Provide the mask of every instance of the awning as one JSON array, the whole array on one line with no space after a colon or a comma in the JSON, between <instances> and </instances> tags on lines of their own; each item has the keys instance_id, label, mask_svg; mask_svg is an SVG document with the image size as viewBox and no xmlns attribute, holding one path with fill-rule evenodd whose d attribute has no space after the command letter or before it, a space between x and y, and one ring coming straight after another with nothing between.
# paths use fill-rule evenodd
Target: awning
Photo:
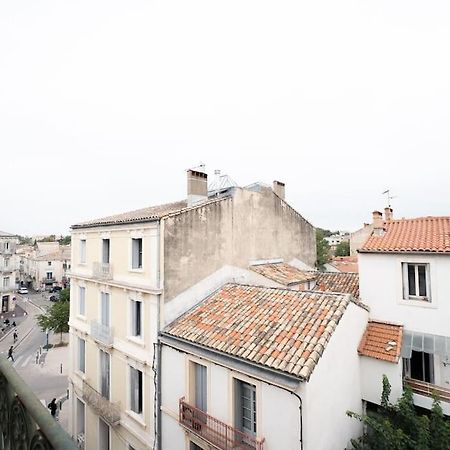
<instances>
[{"instance_id":1,"label":"awning","mask_svg":"<svg viewBox=\"0 0 450 450\"><path fill-rule=\"evenodd\" d=\"M404 330L402 343L401 354L402 358L411 358L412 350L437 355L445 358L450 358L450 337L414 332L408 330Z\"/></svg>"}]
</instances>

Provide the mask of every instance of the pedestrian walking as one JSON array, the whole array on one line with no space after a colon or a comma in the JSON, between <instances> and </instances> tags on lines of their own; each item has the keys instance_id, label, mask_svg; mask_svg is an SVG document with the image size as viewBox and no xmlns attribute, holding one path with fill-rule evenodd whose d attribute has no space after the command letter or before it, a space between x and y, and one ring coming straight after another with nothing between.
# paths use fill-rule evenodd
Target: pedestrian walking
<instances>
[{"instance_id":1,"label":"pedestrian walking","mask_svg":"<svg viewBox=\"0 0 450 450\"><path fill-rule=\"evenodd\" d=\"M48 405L49 410L50 409L51 414L55 419L56 417L56 412L57 408L56 399L55 397Z\"/></svg>"},{"instance_id":2,"label":"pedestrian walking","mask_svg":"<svg viewBox=\"0 0 450 450\"><path fill-rule=\"evenodd\" d=\"M11 346L8 351L8 355L7 359L11 359L14 363L13 350L13 346Z\"/></svg>"},{"instance_id":3,"label":"pedestrian walking","mask_svg":"<svg viewBox=\"0 0 450 450\"><path fill-rule=\"evenodd\" d=\"M18 338L18 334L16 329L13 334L14 343L16 343L16 342Z\"/></svg>"}]
</instances>

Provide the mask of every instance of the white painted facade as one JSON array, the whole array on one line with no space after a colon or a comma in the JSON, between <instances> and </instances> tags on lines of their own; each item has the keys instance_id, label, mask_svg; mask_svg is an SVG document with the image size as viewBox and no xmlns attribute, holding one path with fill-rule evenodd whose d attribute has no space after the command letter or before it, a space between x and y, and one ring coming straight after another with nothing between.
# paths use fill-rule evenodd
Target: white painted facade
<instances>
[{"instance_id":1,"label":"white painted facade","mask_svg":"<svg viewBox=\"0 0 450 450\"><path fill-rule=\"evenodd\" d=\"M19 271L18 262L16 251L18 240L16 236L1 232L0 233L0 313L13 311L15 307L15 294L17 287L17 283Z\"/></svg>"},{"instance_id":2,"label":"white painted facade","mask_svg":"<svg viewBox=\"0 0 450 450\"><path fill-rule=\"evenodd\" d=\"M425 334L450 338L449 320L450 314L450 254L407 253L359 253L360 294L362 301L370 307L370 314L372 319L391 322L404 326L403 336L408 333ZM392 386L391 402L395 400L401 393L401 381L403 377L403 364L401 359L397 364L362 357L361 366L364 380L363 387L364 398L372 402L379 403L379 394L381 394L381 385L380 374L386 373ZM405 276L403 264L425 264L427 268L428 301L407 299L404 290ZM431 384L450 390L450 362L447 358L434 353L431 365L433 374ZM415 403L423 407L431 408L431 398L415 394ZM443 401L441 405L446 414L450 414L450 403Z\"/></svg>"},{"instance_id":3,"label":"white painted facade","mask_svg":"<svg viewBox=\"0 0 450 450\"><path fill-rule=\"evenodd\" d=\"M361 383L357 348L366 326L368 315L367 311L351 303L332 336L309 381L301 383L299 379L285 378L260 366L256 368L243 361L237 362L222 354L216 355L185 343L163 336L162 355L162 399L161 403L162 437L162 450L189 450L190 441L207 450L212 449L199 435L182 427L178 422L179 400L184 397L186 402L192 402L193 392L190 364L198 363L207 367L207 414L231 426L235 425L235 398L234 379L241 379L256 387L257 437L264 438L264 450L296 449L311 450L324 450L345 448L351 439L361 435L362 428L359 422L346 416L346 410L362 413L361 393L359 387Z\"/></svg>"}]
</instances>

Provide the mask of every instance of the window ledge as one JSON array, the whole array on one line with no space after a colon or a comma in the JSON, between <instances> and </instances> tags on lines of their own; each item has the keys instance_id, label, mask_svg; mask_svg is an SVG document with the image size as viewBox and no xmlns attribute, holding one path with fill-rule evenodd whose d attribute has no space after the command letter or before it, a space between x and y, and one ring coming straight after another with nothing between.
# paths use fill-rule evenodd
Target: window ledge
<instances>
[{"instance_id":1,"label":"window ledge","mask_svg":"<svg viewBox=\"0 0 450 450\"><path fill-rule=\"evenodd\" d=\"M87 379L86 378L86 374L85 373L80 371L81 370L76 369L74 372L77 376L83 380Z\"/></svg>"},{"instance_id":2,"label":"window ledge","mask_svg":"<svg viewBox=\"0 0 450 450\"><path fill-rule=\"evenodd\" d=\"M431 309L437 309L437 305L434 303L429 301L423 300L415 300L417 299L405 300L403 299L398 302L400 305L409 306L419 307Z\"/></svg>"},{"instance_id":3,"label":"window ledge","mask_svg":"<svg viewBox=\"0 0 450 450\"><path fill-rule=\"evenodd\" d=\"M138 414L132 411L127 409L125 412L126 414L143 428L145 429L146 428L146 424L143 419L142 414Z\"/></svg>"},{"instance_id":4,"label":"window ledge","mask_svg":"<svg viewBox=\"0 0 450 450\"><path fill-rule=\"evenodd\" d=\"M144 269L142 268L131 268L130 267L129 272L136 273L144 273Z\"/></svg>"},{"instance_id":5,"label":"window ledge","mask_svg":"<svg viewBox=\"0 0 450 450\"><path fill-rule=\"evenodd\" d=\"M87 322L87 317L83 315L77 314L76 318L81 321L86 322Z\"/></svg>"},{"instance_id":6,"label":"window ledge","mask_svg":"<svg viewBox=\"0 0 450 450\"><path fill-rule=\"evenodd\" d=\"M145 347L145 343L143 339L132 336L127 336L127 340L133 343L142 347Z\"/></svg>"}]
</instances>

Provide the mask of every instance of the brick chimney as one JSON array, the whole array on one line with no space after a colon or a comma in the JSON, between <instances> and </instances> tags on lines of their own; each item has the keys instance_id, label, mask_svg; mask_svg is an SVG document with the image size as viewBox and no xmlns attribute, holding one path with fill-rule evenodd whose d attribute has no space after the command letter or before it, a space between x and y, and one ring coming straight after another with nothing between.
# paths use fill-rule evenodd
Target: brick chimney
<instances>
[{"instance_id":1,"label":"brick chimney","mask_svg":"<svg viewBox=\"0 0 450 450\"><path fill-rule=\"evenodd\" d=\"M273 181L273 192L279 197L284 200L285 198L285 183L278 181L274 180L276 181Z\"/></svg>"},{"instance_id":2,"label":"brick chimney","mask_svg":"<svg viewBox=\"0 0 450 450\"><path fill-rule=\"evenodd\" d=\"M382 214L380 211L373 211L373 229L374 235L380 236L384 234L384 229L383 224L384 226Z\"/></svg>"},{"instance_id":3,"label":"brick chimney","mask_svg":"<svg viewBox=\"0 0 450 450\"><path fill-rule=\"evenodd\" d=\"M187 206L189 207L195 205L208 199L207 173L202 172L191 169L187 170Z\"/></svg>"},{"instance_id":4,"label":"brick chimney","mask_svg":"<svg viewBox=\"0 0 450 450\"><path fill-rule=\"evenodd\" d=\"M385 220L388 221L393 219L393 209L391 207L387 207L384 209L385 215Z\"/></svg>"}]
</instances>

